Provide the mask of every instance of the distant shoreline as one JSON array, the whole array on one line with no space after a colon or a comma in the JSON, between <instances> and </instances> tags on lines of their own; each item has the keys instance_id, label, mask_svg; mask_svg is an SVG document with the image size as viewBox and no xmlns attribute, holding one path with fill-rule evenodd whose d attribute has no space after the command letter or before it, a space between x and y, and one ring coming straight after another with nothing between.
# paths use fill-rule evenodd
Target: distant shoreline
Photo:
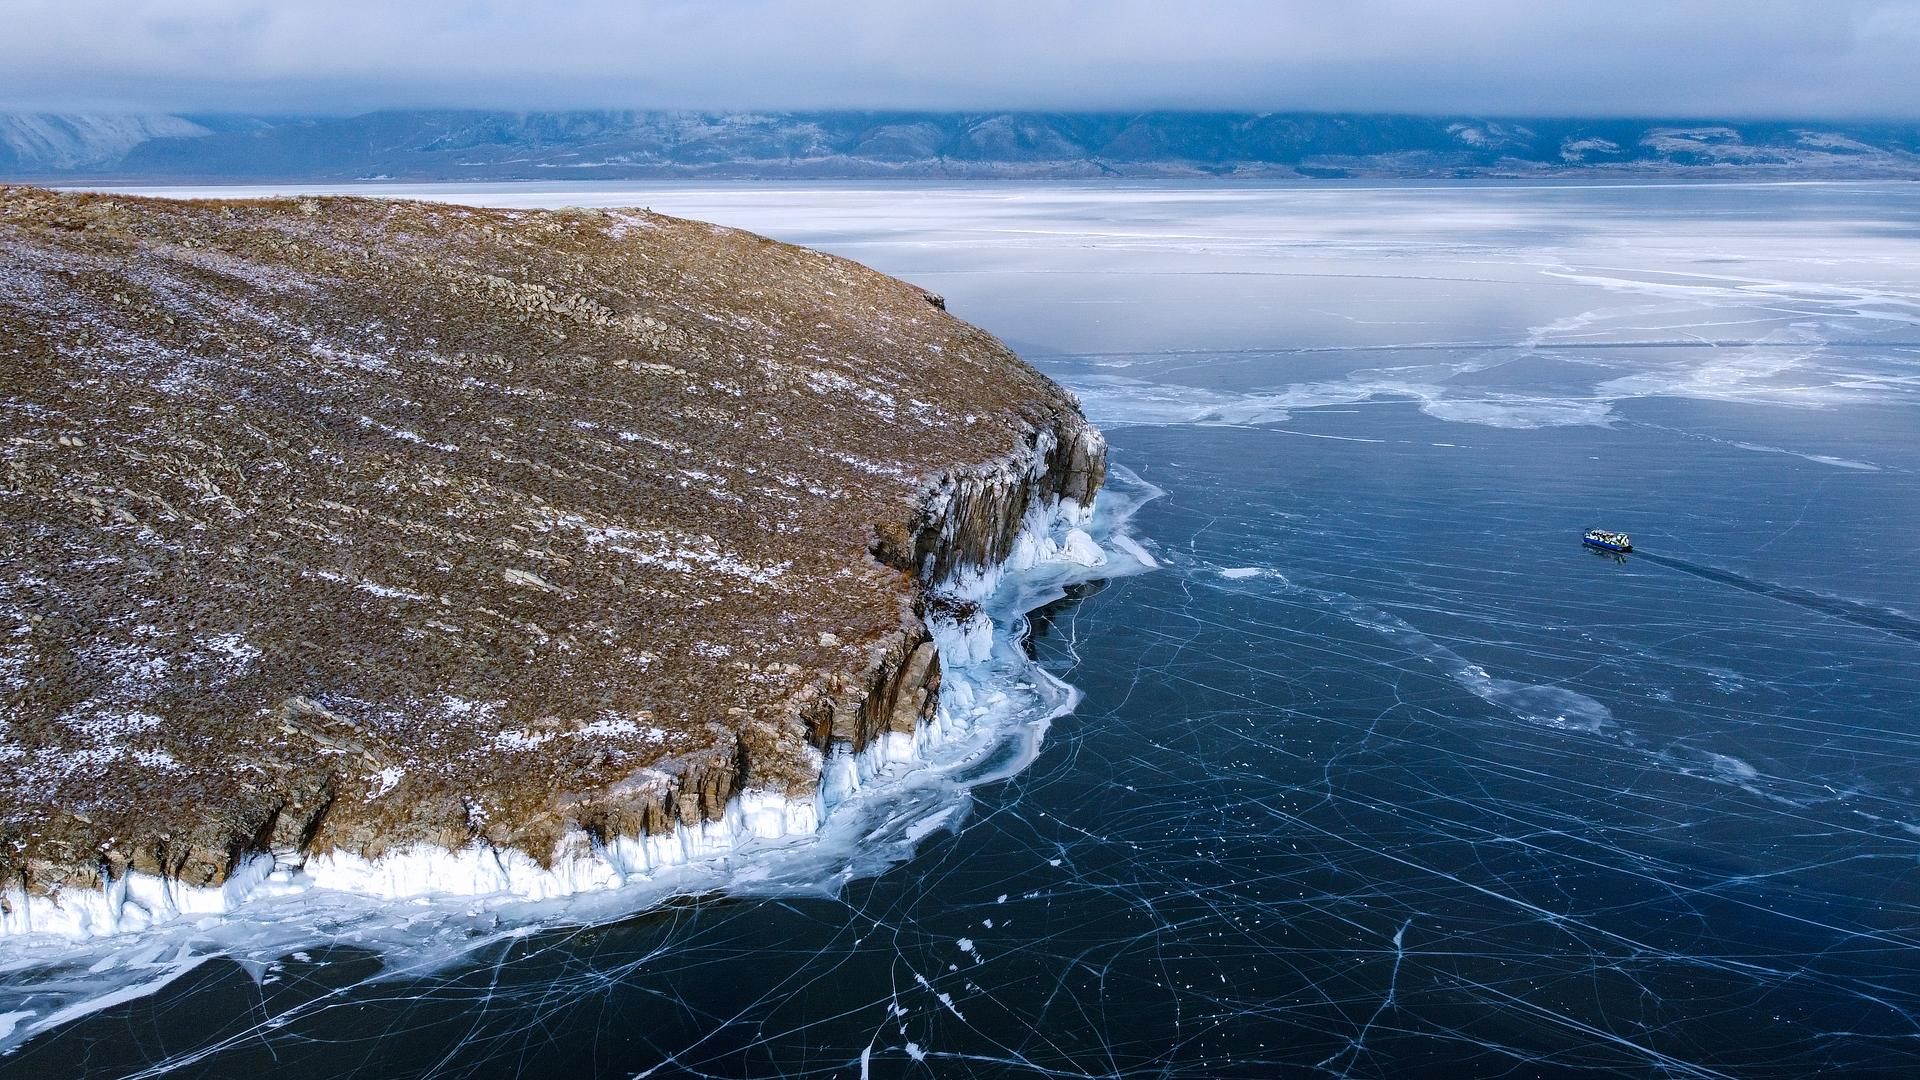
<instances>
[{"instance_id":1,"label":"distant shoreline","mask_svg":"<svg viewBox=\"0 0 1920 1080\"><path fill-rule=\"evenodd\" d=\"M1505 179L1613 178L1920 179L1920 123L1885 121L1521 118L1314 113L1195 113L885 112L696 113L657 111L513 112L410 110L337 117L0 112L0 179L18 182L365 182L835 180L967 181Z\"/></svg>"}]
</instances>

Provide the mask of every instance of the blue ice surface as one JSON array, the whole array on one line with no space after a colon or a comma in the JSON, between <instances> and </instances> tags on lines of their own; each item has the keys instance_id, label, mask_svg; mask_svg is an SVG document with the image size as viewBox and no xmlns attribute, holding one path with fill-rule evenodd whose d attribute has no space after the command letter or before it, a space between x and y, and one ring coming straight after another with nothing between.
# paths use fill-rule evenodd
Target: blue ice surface
<instances>
[{"instance_id":1,"label":"blue ice surface","mask_svg":"<svg viewBox=\"0 0 1920 1080\"><path fill-rule=\"evenodd\" d=\"M101 1012L0 1058L0 1071L29 1076L167 1065L284 1075L786 1075L1356 1075L1913 1076L1920 1065L1920 645L1900 632L1920 613L1920 185L1204 184L915 189L851 185L433 190L479 202L643 204L836 250L927 286L1080 393L1124 465L1167 492L1135 519L1164 569L1072 596L1035 616L1037 657L1087 695L1022 774L974 789L969 813L890 871L845 881L834 895L692 900L612 925L528 935L447 970L381 980L376 956L306 952L258 984L233 964L205 963L158 995ZM1588 526L1629 531L1641 553L1618 558L1581 547Z\"/></svg>"}]
</instances>

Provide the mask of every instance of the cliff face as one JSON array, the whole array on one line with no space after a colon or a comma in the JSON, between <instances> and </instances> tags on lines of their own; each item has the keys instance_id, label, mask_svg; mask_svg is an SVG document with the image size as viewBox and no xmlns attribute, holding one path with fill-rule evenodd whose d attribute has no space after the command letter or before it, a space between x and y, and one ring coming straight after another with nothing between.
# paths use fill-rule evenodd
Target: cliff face
<instances>
[{"instance_id":1,"label":"cliff face","mask_svg":"<svg viewBox=\"0 0 1920 1080\"><path fill-rule=\"evenodd\" d=\"M478 843L548 863L583 836L603 842L717 820L740 793L811 799L826 752L913 730L933 712L942 673L923 615L938 584L1005 558L1037 509L1089 506L1104 473L1104 447L1068 395L917 289L847 262L729 230L637 212L506 212L361 200L167 202L0 188L0 526L0 879L16 897L102 887L131 869L211 886L268 851L283 866L326 855L372 860L419 844L456 851Z\"/></svg>"}]
</instances>

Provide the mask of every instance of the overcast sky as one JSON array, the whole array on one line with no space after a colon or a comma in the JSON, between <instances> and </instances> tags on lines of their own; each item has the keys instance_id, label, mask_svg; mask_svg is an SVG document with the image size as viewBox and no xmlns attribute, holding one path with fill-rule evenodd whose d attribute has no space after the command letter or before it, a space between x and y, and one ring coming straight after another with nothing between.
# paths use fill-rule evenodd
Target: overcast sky
<instances>
[{"instance_id":1,"label":"overcast sky","mask_svg":"<svg viewBox=\"0 0 1920 1080\"><path fill-rule=\"evenodd\" d=\"M523 3L439 0L0 0L0 109L344 113L382 107L800 109L816 108L1361 110L1531 115L1649 115L1920 118L1920 0L908 0L590 0Z\"/></svg>"}]
</instances>

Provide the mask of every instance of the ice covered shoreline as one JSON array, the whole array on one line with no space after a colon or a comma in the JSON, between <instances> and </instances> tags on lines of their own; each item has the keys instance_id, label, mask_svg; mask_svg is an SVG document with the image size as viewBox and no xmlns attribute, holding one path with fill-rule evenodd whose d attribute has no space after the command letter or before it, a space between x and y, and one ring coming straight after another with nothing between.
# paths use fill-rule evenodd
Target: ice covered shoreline
<instances>
[{"instance_id":1,"label":"ice covered shoreline","mask_svg":"<svg viewBox=\"0 0 1920 1080\"><path fill-rule=\"evenodd\" d=\"M1079 693L1040 669L1022 651L1027 613L1060 598L1076 584L1144 572L1158 564L1125 530L1134 511L1160 492L1121 470L1091 507L1056 498L1030 508L1006 558L991 567L962 569L941 579L932 590L978 606L966 618L929 618L944 675L934 716L910 735L889 731L856 752L837 747L822 762L820 784L810 800L750 789L733 797L720 819L603 843L573 835L550 869L521 852L476 842L457 851L414 846L373 861L333 851L290 866L258 854L221 887L198 888L132 871L103 888L47 897L8 890L11 911L0 917L0 983L0 1013L42 977L84 970L97 978L68 987L64 1004L15 1016L0 1048L119 1000L153 990L216 954L255 964L329 938L328 926L405 907L407 927L439 918L441 924L415 942L377 927L368 934L382 949L451 959L497 934L623 917L677 895L818 893L902 859L925 836L956 823L972 785L1016 773L1035 757L1048 722L1074 708Z\"/></svg>"}]
</instances>

